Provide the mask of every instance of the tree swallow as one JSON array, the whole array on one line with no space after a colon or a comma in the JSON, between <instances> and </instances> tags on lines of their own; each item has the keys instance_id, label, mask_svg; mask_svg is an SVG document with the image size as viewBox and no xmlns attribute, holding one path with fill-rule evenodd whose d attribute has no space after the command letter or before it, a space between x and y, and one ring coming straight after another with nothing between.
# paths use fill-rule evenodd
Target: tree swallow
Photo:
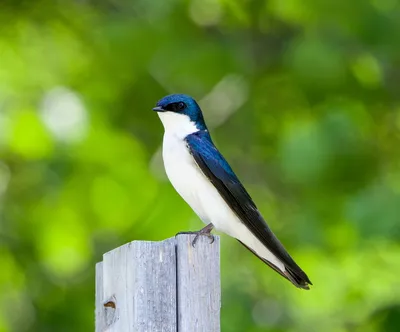
<instances>
[{"instance_id":1,"label":"tree swallow","mask_svg":"<svg viewBox=\"0 0 400 332\"><path fill-rule=\"evenodd\" d=\"M162 153L165 169L168 177L175 189L207 226L195 233L212 237L210 232L214 228L234 237L270 267L299 288L308 289L312 284L308 277L294 261L270 229L261 215L252 199L233 171L228 163L213 143L203 117L202 111L196 101L188 95L180 94L172 94L161 99L153 110L157 112L164 126L163 149Z\"/></svg>"}]
</instances>

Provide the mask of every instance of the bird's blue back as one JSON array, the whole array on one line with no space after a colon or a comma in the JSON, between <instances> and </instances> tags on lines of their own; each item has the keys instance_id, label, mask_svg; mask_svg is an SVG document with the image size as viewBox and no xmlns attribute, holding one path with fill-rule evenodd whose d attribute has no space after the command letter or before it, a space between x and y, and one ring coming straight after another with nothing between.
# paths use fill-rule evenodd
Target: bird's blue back
<instances>
[{"instance_id":1,"label":"bird's blue back","mask_svg":"<svg viewBox=\"0 0 400 332\"><path fill-rule=\"evenodd\" d=\"M191 148L193 150L197 151L201 155L208 161L209 166L212 170L215 175L222 180L226 181L240 183L236 175L228 163L222 155L218 150L213 143L210 135L208 131L203 130L196 133L186 136L186 140Z\"/></svg>"}]
</instances>

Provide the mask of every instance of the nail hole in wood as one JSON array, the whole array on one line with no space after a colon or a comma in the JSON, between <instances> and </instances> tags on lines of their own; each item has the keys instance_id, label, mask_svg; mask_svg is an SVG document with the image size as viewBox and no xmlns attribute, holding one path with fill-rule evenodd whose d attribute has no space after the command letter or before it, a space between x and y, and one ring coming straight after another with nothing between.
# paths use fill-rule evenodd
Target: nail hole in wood
<instances>
[{"instance_id":1,"label":"nail hole in wood","mask_svg":"<svg viewBox=\"0 0 400 332\"><path fill-rule=\"evenodd\" d=\"M109 301L105 303L104 306L105 307L109 307L115 309L116 309L116 307L115 302L111 301Z\"/></svg>"}]
</instances>

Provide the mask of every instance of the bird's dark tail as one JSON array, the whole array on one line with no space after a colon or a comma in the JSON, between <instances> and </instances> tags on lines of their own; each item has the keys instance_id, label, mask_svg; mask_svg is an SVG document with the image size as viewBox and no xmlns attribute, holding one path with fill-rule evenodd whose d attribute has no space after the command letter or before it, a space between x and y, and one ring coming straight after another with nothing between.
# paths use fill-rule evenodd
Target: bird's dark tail
<instances>
[{"instance_id":1,"label":"bird's dark tail","mask_svg":"<svg viewBox=\"0 0 400 332\"><path fill-rule=\"evenodd\" d=\"M310 290L309 285L313 285L312 284L307 275L299 268L296 271L285 265L285 271L281 271L278 267L258 255L251 249L243 243L242 242L238 240L241 244L254 254L257 257L282 276L286 279L293 283L296 287L303 289Z\"/></svg>"},{"instance_id":2,"label":"bird's dark tail","mask_svg":"<svg viewBox=\"0 0 400 332\"><path fill-rule=\"evenodd\" d=\"M289 267L285 266L285 272L284 272L288 279L297 287L308 290L311 288L308 286L313 284L311 282L305 273L301 270L299 272L291 270Z\"/></svg>"}]
</instances>

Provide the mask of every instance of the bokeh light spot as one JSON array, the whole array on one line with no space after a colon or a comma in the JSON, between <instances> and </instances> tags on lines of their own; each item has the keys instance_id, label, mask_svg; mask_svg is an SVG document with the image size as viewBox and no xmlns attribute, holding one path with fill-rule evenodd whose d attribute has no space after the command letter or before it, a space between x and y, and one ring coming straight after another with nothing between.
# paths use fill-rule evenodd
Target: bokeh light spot
<instances>
[{"instance_id":1,"label":"bokeh light spot","mask_svg":"<svg viewBox=\"0 0 400 332\"><path fill-rule=\"evenodd\" d=\"M86 134L88 124L87 113L80 99L77 94L64 87L59 87L51 90L45 95L41 112L41 116L45 124L55 137L61 141L72 142L81 140Z\"/></svg>"},{"instance_id":2,"label":"bokeh light spot","mask_svg":"<svg viewBox=\"0 0 400 332\"><path fill-rule=\"evenodd\" d=\"M219 22L222 12L221 4L219 0L192 0L190 4L189 11L191 17L193 21L197 24L201 26L209 26L217 24Z\"/></svg>"},{"instance_id":3,"label":"bokeh light spot","mask_svg":"<svg viewBox=\"0 0 400 332\"><path fill-rule=\"evenodd\" d=\"M360 56L356 59L352 66L352 70L354 74L357 79L363 86L372 88L377 87L381 84L383 74L379 63L376 58L369 54Z\"/></svg>"},{"instance_id":4,"label":"bokeh light spot","mask_svg":"<svg viewBox=\"0 0 400 332\"><path fill-rule=\"evenodd\" d=\"M41 222L41 226L38 230L36 239L40 254L44 265L49 274L57 281L67 280L73 278L85 268L91 255L91 251L89 246L87 230L82 219L74 211L67 207L59 206L55 206L54 210L48 220Z\"/></svg>"},{"instance_id":5,"label":"bokeh light spot","mask_svg":"<svg viewBox=\"0 0 400 332\"><path fill-rule=\"evenodd\" d=\"M11 150L23 157L29 159L41 159L50 156L53 150L53 142L49 134L42 124L36 113L32 111L20 111L13 120L12 127L12 136L10 142L10 146Z\"/></svg>"}]
</instances>

